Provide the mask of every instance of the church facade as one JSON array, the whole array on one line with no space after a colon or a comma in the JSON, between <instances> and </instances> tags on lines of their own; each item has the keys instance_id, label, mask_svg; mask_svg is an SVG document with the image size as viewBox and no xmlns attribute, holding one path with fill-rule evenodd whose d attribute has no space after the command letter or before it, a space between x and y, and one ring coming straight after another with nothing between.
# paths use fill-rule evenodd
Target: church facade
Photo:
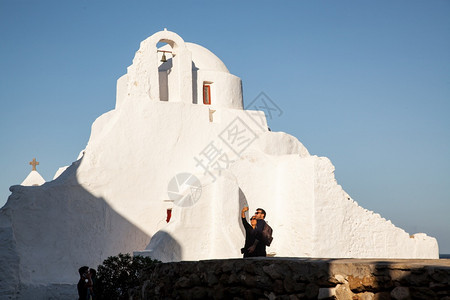
<instances>
[{"instance_id":1,"label":"church facade","mask_svg":"<svg viewBox=\"0 0 450 300\"><path fill-rule=\"evenodd\" d=\"M274 241L267 250L271 255L286 257L374 258L438 258L437 240L422 233L411 235L380 216L359 206L334 179L334 167L328 158L311 155L298 139L286 133L269 131L264 111L243 110L242 81L230 72L219 58L202 46L185 42L176 33L165 30L156 33L142 42L126 74L117 80L116 107L98 118L93 124L89 142L76 161L60 171L55 179L40 186L11 186L12 194L0 212L0 262L6 268L0 268L0 296L15 296L25 299L28 294L45 299L51 295L69 293L77 281L77 269L83 265L95 267L109 256L127 252L150 256L163 261L192 260L241 257L240 251L245 237L239 214L244 205L254 209L262 206L267 212L266 219L274 231ZM158 48L158 42L167 44Z\"/></svg>"}]
</instances>

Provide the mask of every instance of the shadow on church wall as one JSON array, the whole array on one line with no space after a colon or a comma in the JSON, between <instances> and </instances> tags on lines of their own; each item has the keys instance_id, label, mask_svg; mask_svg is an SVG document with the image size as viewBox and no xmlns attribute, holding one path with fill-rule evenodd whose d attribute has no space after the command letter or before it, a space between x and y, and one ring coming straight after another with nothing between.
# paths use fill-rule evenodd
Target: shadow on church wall
<instances>
[{"instance_id":1,"label":"shadow on church wall","mask_svg":"<svg viewBox=\"0 0 450 300\"><path fill-rule=\"evenodd\" d=\"M0 298L10 295L15 296L23 294L24 290L36 289L34 299L38 299L41 291L49 284L63 285L68 284L76 284L79 278L78 267L85 265L95 268L108 257L123 253L131 253L135 250L145 248L151 237L137 227L131 222L115 211L103 198L94 196L80 185L76 178L77 169L81 163L81 159L72 164L68 169L55 180L36 187L28 187L17 185L10 188L12 193L4 207L0 211L0 290ZM74 294L78 293L75 286ZM48 295L42 298L48 299Z\"/></svg>"},{"instance_id":2,"label":"shadow on church wall","mask_svg":"<svg viewBox=\"0 0 450 300\"><path fill-rule=\"evenodd\" d=\"M183 258L182 248L178 242L167 232L160 230L154 234L151 240L151 243L147 246L146 250L152 251L152 246L156 245L158 248L158 252L160 256L157 257L158 260L165 261L179 261Z\"/></svg>"}]
</instances>

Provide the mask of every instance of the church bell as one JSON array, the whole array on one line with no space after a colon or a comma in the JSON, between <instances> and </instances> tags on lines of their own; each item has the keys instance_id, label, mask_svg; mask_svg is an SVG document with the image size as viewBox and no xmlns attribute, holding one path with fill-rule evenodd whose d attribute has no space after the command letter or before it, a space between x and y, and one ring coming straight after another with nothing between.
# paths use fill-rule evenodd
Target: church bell
<instances>
[{"instance_id":1,"label":"church bell","mask_svg":"<svg viewBox=\"0 0 450 300\"><path fill-rule=\"evenodd\" d=\"M166 55L165 57L165 53L164 51L161 59L161 62L167 62Z\"/></svg>"}]
</instances>

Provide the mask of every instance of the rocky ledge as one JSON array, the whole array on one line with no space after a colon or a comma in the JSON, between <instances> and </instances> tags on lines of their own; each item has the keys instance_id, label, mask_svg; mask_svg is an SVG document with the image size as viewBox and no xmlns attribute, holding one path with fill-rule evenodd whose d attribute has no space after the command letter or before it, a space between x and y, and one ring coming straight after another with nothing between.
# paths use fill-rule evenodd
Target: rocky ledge
<instances>
[{"instance_id":1,"label":"rocky ledge","mask_svg":"<svg viewBox=\"0 0 450 300\"><path fill-rule=\"evenodd\" d=\"M147 278L140 287L132 291L131 299L446 299L450 300L450 259L434 260L408 260L343 259L279 258L249 258L242 259L193 261L157 264L154 269L148 270Z\"/></svg>"}]
</instances>

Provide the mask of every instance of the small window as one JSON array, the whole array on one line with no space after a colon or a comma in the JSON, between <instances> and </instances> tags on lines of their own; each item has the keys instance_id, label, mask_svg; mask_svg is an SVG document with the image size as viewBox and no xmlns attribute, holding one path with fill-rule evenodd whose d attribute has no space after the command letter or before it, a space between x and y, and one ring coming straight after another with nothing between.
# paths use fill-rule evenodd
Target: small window
<instances>
[{"instance_id":1,"label":"small window","mask_svg":"<svg viewBox=\"0 0 450 300\"><path fill-rule=\"evenodd\" d=\"M172 209L170 208L167 209L167 213L166 222L168 223L170 221L172 213Z\"/></svg>"},{"instance_id":2,"label":"small window","mask_svg":"<svg viewBox=\"0 0 450 300\"><path fill-rule=\"evenodd\" d=\"M208 84L204 84L203 87L203 103L207 105L210 105L211 103L211 92L210 85Z\"/></svg>"}]
</instances>

